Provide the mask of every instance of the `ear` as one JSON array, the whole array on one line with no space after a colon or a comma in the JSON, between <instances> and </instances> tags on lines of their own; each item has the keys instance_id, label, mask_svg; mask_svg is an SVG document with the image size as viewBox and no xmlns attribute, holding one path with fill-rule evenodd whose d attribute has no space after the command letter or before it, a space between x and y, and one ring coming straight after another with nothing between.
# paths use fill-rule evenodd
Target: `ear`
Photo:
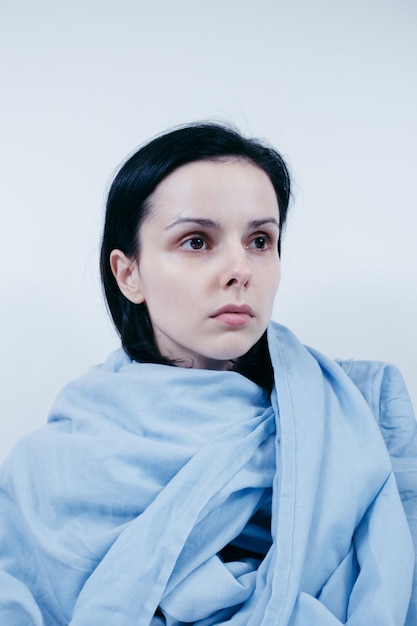
<instances>
[{"instance_id":1,"label":"ear","mask_svg":"<svg viewBox=\"0 0 417 626\"><path fill-rule=\"evenodd\" d=\"M110 267L120 290L127 299L133 303L138 304L144 302L144 296L142 292L137 260L127 257L121 250L113 249L110 255Z\"/></svg>"}]
</instances>

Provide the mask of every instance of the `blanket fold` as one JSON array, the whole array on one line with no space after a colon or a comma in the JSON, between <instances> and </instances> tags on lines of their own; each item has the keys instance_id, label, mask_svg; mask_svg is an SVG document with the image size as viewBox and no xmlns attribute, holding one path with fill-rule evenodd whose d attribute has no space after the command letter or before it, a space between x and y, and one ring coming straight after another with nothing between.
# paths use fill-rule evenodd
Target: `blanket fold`
<instances>
[{"instance_id":1,"label":"blanket fold","mask_svg":"<svg viewBox=\"0 0 417 626\"><path fill-rule=\"evenodd\" d=\"M417 536L417 427L401 377L393 366L355 361L336 363L305 347L285 327L272 323L267 332L276 385L271 395L237 373L187 369L132 362L121 349L68 386L59 395L45 427L22 440L2 468L0 480L0 622L13 626L102 626L182 626L186 624L246 626L334 626L342 624L353 626L414 626L416 589L410 602L415 559L411 535Z\"/></svg>"}]
</instances>

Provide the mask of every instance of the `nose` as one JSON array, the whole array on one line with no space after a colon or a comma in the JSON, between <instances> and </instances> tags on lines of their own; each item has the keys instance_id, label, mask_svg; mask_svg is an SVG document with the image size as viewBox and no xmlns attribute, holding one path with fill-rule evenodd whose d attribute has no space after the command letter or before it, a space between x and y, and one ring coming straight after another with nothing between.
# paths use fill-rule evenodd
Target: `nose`
<instances>
[{"instance_id":1,"label":"nose","mask_svg":"<svg viewBox=\"0 0 417 626\"><path fill-rule=\"evenodd\" d=\"M226 253L223 261L223 265L221 273L221 284L222 288L237 287L242 287L246 288L249 284L252 274L251 266L243 248L239 250L231 250Z\"/></svg>"}]
</instances>

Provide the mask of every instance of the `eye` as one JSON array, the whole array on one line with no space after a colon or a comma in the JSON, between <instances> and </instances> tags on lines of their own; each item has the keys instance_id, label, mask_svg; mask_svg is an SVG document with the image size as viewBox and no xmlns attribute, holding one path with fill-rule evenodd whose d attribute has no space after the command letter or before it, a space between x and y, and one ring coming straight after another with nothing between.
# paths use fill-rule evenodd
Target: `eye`
<instances>
[{"instance_id":1,"label":"eye","mask_svg":"<svg viewBox=\"0 0 417 626\"><path fill-rule=\"evenodd\" d=\"M254 248L260 250L264 250L269 248L271 241L270 242L270 237L266 235L258 235L251 240L249 244L249 248Z\"/></svg>"},{"instance_id":2,"label":"eye","mask_svg":"<svg viewBox=\"0 0 417 626\"><path fill-rule=\"evenodd\" d=\"M196 237L191 237L183 242L181 246L183 249L193 251L197 251L202 250L207 248L207 244L203 237L198 236L194 236Z\"/></svg>"}]
</instances>

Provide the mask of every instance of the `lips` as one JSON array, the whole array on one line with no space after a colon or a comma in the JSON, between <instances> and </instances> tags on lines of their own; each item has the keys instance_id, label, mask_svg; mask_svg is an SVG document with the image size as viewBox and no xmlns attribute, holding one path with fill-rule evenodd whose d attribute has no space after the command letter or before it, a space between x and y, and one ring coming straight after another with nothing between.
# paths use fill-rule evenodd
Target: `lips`
<instances>
[{"instance_id":1,"label":"lips","mask_svg":"<svg viewBox=\"0 0 417 626\"><path fill-rule=\"evenodd\" d=\"M242 314L247 315L254 318L254 312L252 308L248 305L238 305L230 304L219 308L210 317L216 317L223 314Z\"/></svg>"},{"instance_id":2,"label":"lips","mask_svg":"<svg viewBox=\"0 0 417 626\"><path fill-rule=\"evenodd\" d=\"M255 315L253 309L248 305L238 305L231 304L218 308L211 316L211 318L228 327L242 327L247 326Z\"/></svg>"}]
</instances>

